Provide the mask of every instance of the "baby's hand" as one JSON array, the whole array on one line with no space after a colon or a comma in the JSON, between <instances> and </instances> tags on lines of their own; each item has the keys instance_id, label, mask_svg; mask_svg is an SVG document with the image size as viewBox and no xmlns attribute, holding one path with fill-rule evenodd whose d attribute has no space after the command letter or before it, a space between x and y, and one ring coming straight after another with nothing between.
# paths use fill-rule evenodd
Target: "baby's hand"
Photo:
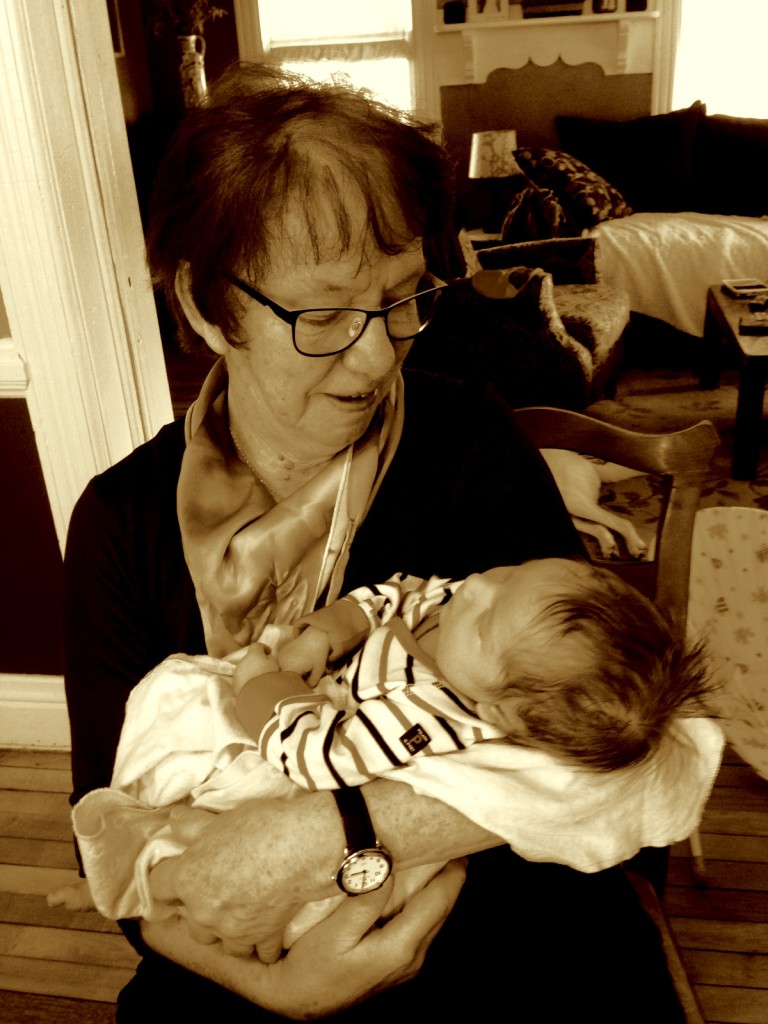
<instances>
[{"instance_id":1,"label":"baby's hand","mask_svg":"<svg viewBox=\"0 0 768 1024\"><path fill-rule=\"evenodd\" d=\"M70 910L82 911L95 909L95 907L87 881L83 879L71 885L66 886L47 895L47 906L54 907L62 906Z\"/></svg>"},{"instance_id":2,"label":"baby's hand","mask_svg":"<svg viewBox=\"0 0 768 1024\"><path fill-rule=\"evenodd\" d=\"M313 626L307 626L297 638L289 642L277 654L280 669L297 673L303 678L309 687L314 688L325 673L330 655L330 640L326 632Z\"/></svg>"},{"instance_id":3,"label":"baby's hand","mask_svg":"<svg viewBox=\"0 0 768 1024\"><path fill-rule=\"evenodd\" d=\"M233 675L233 688L236 696L249 680L269 672L279 671L280 666L276 659L269 654L266 647L258 642L251 644L247 652L238 664Z\"/></svg>"}]
</instances>

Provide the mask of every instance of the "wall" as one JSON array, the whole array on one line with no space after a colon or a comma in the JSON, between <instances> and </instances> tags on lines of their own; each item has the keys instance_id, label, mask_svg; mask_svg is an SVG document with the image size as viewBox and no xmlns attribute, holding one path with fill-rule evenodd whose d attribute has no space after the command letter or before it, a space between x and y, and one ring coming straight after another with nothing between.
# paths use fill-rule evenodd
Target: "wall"
<instances>
[{"instance_id":1,"label":"wall","mask_svg":"<svg viewBox=\"0 0 768 1024\"><path fill-rule=\"evenodd\" d=\"M4 596L0 616L0 674L34 674L57 675L63 671L61 644L62 561L26 401L24 397L12 397L8 393L0 395L0 478L4 481L3 496L0 502L0 540L3 546L0 561L0 593ZM0 338L10 338L10 330L4 302L0 293Z\"/></svg>"},{"instance_id":2,"label":"wall","mask_svg":"<svg viewBox=\"0 0 768 1024\"><path fill-rule=\"evenodd\" d=\"M0 591L3 595L3 609L0 621L0 674L60 675L63 671L61 643L62 562L26 400L6 397L0 400L0 477L6 482L0 507L0 535L3 545L3 556L0 560Z\"/></svg>"}]
</instances>

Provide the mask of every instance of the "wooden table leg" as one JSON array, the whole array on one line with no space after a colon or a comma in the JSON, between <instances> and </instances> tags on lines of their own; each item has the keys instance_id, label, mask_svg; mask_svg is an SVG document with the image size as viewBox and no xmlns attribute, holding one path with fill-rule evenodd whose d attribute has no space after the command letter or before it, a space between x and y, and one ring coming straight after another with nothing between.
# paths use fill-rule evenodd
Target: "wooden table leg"
<instances>
[{"instance_id":1,"label":"wooden table leg","mask_svg":"<svg viewBox=\"0 0 768 1024\"><path fill-rule=\"evenodd\" d=\"M723 333L712 310L712 297L708 295L703 338L701 352L700 388L705 389L718 389L720 381L721 347L723 343Z\"/></svg>"},{"instance_id":2,"label":"wooden table leg","mask_svg":"<svg viewBox=\"0 0 768 1024\"><path fill-rule=\"evenodd\" d=\"M732 463L732 475L734 479L745 480L756 477L761 444L763 399L766 381L764 376L747 362L740 368L737 408Z\"/></svg>"}]
</instances>

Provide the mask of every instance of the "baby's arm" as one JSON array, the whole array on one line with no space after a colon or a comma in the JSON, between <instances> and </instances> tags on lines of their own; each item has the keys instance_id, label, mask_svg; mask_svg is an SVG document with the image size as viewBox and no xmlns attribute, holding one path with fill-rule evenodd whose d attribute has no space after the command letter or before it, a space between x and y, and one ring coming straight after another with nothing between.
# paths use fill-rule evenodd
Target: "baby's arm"
<instances>
[{"instance_id":1,"label":"baby's arm","mask_svg":"<svg viewBox=\"0 0 768 1024\"><path fill-rule=\"evenodd\" d=\"M240 723L253 738L258 738L264 725L274 716L276 704L285 698L312 693L310 689L301 676L293 672L277 670L252 678L243 685L236 696L236 712Z\"/></svg>"},{"instance_id":2,"label":"baby's arm","mask_svg":"<svg viewBox=\"0 0 768 1024\"><path fill-rule=\"evenodd\" d=\"M358 648L369 635L374 624L368 613L353 597L347 596L298 620L297 626L306 628L295 640L290 642L277 654L281 667L306 674L301 663L309 661L313 670L324 657L325 664L337 661ZM322 640L318 633L323 635L326 647L322 648Z\"/></svg>"},{"instance_id":3,"label":"baby's arm","mask_svg":"<svg viewBox=\"0 0 768 1024\"><path fill-rule=\"evenodd\" d=\"M433 578L427 581L400 573L391 577L384 583L369 587L359 587L340 599L299 619L296 625L305 629L296 639L281 647L276 655L282 668L297 672L307 680L310 686L315 686L329 663L336 663L359 648L375 628L408 611L407 623L411 629L413 623L420 621L420 608L425 606L429 610L446 600L448 580Z\"/></svg>"},{"instance_id":4,"label":"baby's arm","mask_svg":"<svg viewBox=\"0 0 768 1024\"><path fill-rule=\"evenodd\" d=\"M233 679L238 720L252 737L258 738L265 724L274 716L276 703L288 697L309 694L326 672L329 661L337 660L356 648L368 636L371 627L369 617L355 601L343 599L302 618L297 625L304 628L299 636L282 646L273 658L261 644L253 644L236 668Z\"/></svg>"},{"instance_id":5,"label":"baby's arm","mask_svg":"<svg viewBox=\"0 0 768 1024\"><path fill-rule=\"evenodd\" d=\"M238 719L249 734L256 738L267 721L273 716L276 703L287 697L311 692L301 675L293 671L283 671L275 658L269 655L262 644L254 643L236 667L233 677L233 687L236 697L236 708Z\"/></svg>"}]
</instances>

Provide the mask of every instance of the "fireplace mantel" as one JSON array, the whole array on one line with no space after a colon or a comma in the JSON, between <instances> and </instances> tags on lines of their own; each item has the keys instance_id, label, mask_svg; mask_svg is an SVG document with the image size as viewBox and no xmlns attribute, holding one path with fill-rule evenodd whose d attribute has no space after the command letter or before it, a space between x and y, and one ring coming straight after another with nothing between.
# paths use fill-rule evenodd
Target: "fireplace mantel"
<instances>
[{"instance_id":1,"label":"fireplace mantel","mask_svg":"<svg viewBox=\"0 0 768 1024\"><path fill-rule=\"evenodd\" d=\"M597 63L607 75L638 73L656 73L658 66L658 11L627 14L578 16L469 23L455 27L461 33L464 45L466 82L484 82L490 72L500 67L521 68L530 61L540 66L547 66L559 59L570 65L592 62Z\"/></svg>"}]
</instances>

